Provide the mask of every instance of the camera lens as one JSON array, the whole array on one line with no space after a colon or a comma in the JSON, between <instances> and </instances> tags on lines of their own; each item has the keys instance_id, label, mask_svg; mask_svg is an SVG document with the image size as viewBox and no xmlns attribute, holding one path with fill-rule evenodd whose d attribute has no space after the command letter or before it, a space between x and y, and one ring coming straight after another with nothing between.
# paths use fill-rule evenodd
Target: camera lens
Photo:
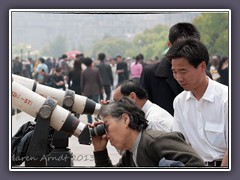
<instances>
[{"instance_id":1,"label":"camera lens","mask_svg":"<svg viewBox=\"0 0 240 180\"><path fill-rule=\"evenodd\" d=\"M104 124L100 124L96 126L95 127L90 129L90 133L92 137L95 136L100 136L106 133L105 126Z\"/></svg>"}]
</instances>

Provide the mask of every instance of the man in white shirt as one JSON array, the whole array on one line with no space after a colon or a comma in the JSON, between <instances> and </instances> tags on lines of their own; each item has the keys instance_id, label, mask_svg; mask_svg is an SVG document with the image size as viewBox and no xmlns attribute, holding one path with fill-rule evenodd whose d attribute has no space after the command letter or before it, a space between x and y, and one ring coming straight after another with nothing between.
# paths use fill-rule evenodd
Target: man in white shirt
<instances>
[{"instance_id":1,"label":"man in white shirt","mask_svg":"<svg viewBox=\"0 0 240 180\"><path fill-rule=\"evenodd\" d=\"M228 87L210 79L206 74L206 69L209 59L209 55L207 49L199 40L193 39L187 39L177 42L172 46L166 55L171 60L173 76L184 89L185 90L174 99L174 116L173 131L180 131L185 137L187 141L199 154L203 159L207 166L223 166L222 161L225 161L225 158L228 158Z\"/></svg>"},{"instance_id":2,"label":"man in white shirt","mask_svg":"<svg viewBox=\"0 0 240 180\"><path fill-rule=\"evenodd\" d=\"M140 85L137 81L133 80L127 80L122 83L122 84L118 86L114 93L113 98L115 101L119 101L123 96L128 96L138 107L142 109L145 114L145 118L149 121L148 124L148 129L152 129L170 132L172 131L173 117L172 115L165 110L159 106L151 102L147 97L147 92Z\"/></svg>"}]
</instances>

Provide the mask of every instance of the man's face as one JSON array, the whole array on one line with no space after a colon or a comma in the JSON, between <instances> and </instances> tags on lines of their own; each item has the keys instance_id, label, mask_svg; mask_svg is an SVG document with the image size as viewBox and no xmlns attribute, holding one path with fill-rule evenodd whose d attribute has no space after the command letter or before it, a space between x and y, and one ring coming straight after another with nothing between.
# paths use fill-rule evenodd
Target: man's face
<instances>
[{"instance_id":1,"label":"man's face","mask_svg":"<svg viewBox=\"0 0 240 180\"><path fill-rule=\"evenodd\" d=\"M118 57L117 60L118 63L122 62L122 58L120 57Z\"/></svg>"},{"instance_id":2,"label":"man's face","mask_svg":"<svg viewBox=\"0 0 240 180\"><path fill-rule=\"evenodd\" d=\"M61 76L62 72L60 71L61 72L56 72L56 76L59 76L57 77Z\"/></svg>"},{"instance_id":3,"label":"man's face","mask_svg":"<svg viewBox=\"0 0 240 180\"><path fill-rule=\"evenodd\" d=\"M172 69L174 78L177 80L180 85L181 86L185 89L183 90L191 91L197 88L198 88L202 81L205 76L205 70L206 66L204 62L200 63L198 67L196 69L193 65L189 64L188 60L185 58L175 58L177 59L172 59Z\"/></svg>"},{"instance_id":4,"label":"man's face","mask_svg":"<svg viewBox=\"0 0 240 180\"><path fill-rule=\"evenodd\" d=\"M114 101L119 101L123 96L121 93L120 88L121 90L121 86L119 86L115 91L113 95L113 96Z\"/></svg>"},{"instance_id":5,"label":"man's face","mask_svg":"<svg viewBox=\"0 0 240 180\"><path fill-rule=\"evenodd\" d=\"M119 86L115 91L113 95L113 99L114 101L118 101L122 99L123 95L121 92L121 86ZM136 94L133 92L131 92L130 95L126 96L135 103L136 103L135 99L132 95L131 97L132 93Z\"/></svg>"}]
</instances>

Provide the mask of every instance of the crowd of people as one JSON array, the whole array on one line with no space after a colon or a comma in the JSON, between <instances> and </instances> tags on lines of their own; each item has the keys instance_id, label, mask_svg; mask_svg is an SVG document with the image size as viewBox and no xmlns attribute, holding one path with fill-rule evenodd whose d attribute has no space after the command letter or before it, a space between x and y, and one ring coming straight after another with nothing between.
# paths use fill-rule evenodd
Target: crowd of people
<instances>
[{"instance_id":1,"label":"crowd of people","mask_svg":"<svg viewBox=\"0 0 240 180\"><path fill-rule=\"evenodd\" d=\"M194 25L190 23L181 22L172 26L169 31L168 43L169 49L163 58L154 64L146 63L143 53L138 54L133 58L123 58L120 54L114 58L109 58L102 52L98 54L97 61L82 54L77 54L72 67L70 68L67 55L63 54L58 60L49 58L46 60L42 57L34 63L30 58L25 68L29 73L24 72L23 64L18 56L13 62L13 73L31 78L42 84L63 90L67 88L74 90L76 94L83 95L102 104L99 115L101 121L95 122L89 114L88 121L90 128L103 123L106 129L106 134L92 138L96 166L106 167L110 166L131 167L166 167L170 166L185 167L228 167L229 162L228 145L228 125L229 121L228 116L228 57L210 56L206 47L201 41L200 33ZM116 148L121 155L120 162L113 166L108 155L107 146L108 141Z\"/></svg>"}]
</instances>

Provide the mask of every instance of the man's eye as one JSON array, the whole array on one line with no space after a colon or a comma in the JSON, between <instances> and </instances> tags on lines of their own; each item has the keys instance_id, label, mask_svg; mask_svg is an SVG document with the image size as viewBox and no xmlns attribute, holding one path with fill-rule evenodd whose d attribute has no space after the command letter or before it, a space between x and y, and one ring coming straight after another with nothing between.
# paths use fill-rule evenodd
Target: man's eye
<instances>
[{"instance_id":1,"label":"man's eye","mask_svg":"<svg viewBox=\"0 0 240 180\"><path fill-rule=\"evenodd\" d=\"M186 71L182 71L179 73L184 74L186 73Z\"/></svg>"}]
</instances>

